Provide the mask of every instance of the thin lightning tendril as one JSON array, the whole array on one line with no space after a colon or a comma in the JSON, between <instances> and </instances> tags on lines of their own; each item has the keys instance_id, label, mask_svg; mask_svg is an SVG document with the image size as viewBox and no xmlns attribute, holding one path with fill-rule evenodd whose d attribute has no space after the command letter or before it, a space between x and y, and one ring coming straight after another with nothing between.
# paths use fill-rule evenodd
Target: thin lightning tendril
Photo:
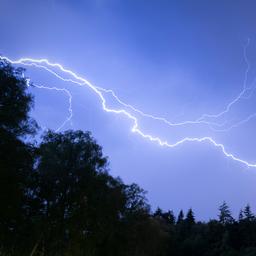
<instances>
[{"instance_id":1,"label":"thin lightning tendril","mask_svg":"<svg viewBox=\"0 0 256 256\"><path fill-rule=\"evenodd\" d=\"M81 77L72 71L65 68L59 63L52 63L46 59L42 59L22 58L18 60L12 60L4 56L0 56L0 58L9 62L13 64L19 64L27 66L33 66L39 68L44 69L63 81L73 83L82 86L86 86L96 93L99 98L101 102L102 108L105 112L123 115L132 121L132 127L131 131L150 141L158 143L161 146L165 146L171 148L173 148L187 142L199 142L197 143L207 142L220 149L221 151L226 157L243 164L248 167L256 167L256 163L251 163L236 156L231 153L227 152L223 144L217 142L212 138L208 136L204 137L186 137L174 143L170 143L165 140L163 140L159 137L153 136L144 132L139 128L138 121L137 117L133 114L126 110L127 108L145 117L147 117L164 122L170 126L176 126L188 124L206 124L211 125L217 123L211 123L204 120L204 118L209 117L214 117L216 118L221 116L229 111L232 105L234 105L244 94L247 89L246 87L247 81L247 75L249 71L249 62L247 61L247 65L246 76L243 89L239 95L230 103L229 103L224 111L218 114L214 115L209 115L205 114L195 121L187 121L180 123L172 123L164 118L153 116L155 115L146 114L132 106L123 102L112 90L105 89L94 85L87 80ZM67 122L71 120L72 116L72 98L71 94L67 89L54 87L37 86L38 88L62 91L66 92L69 96L69 107L70 117L56 130L60 130ZM111 93L118 103L124 107L120 109L111 108L107 107L105 98L103 93ZM64 78L50 68L54 68L59 70L65 74L73 78ZM245 48L245 52L249 42L249 40ZM245 57L246 61L247 59L246 53Z\"/></svg>"},{"instance_id":2,"label":"thin lightning tendril","mask_svg":"<svg viewBox=\"0 0 256 256\"><path fill-rule=\"evenodd\" d=\"M243 90L226 106L225 110L217 114L204 114L199 118L196 120L199 121L203 120L206 118L216 118L220 117L229 112L230 108L242 98L245 93L249 88L247 88L248 72L249 74L250 68L250 64L247 55L247 49L250 43L250 39L248 38L246 45L245 44L243 54L247 67L245 73L243 84Z\"/></svg>"},{"instance_id":3,"label":"thin lightning tendril","mask_svg":"<svg viewBox=\"0 0 256 256\"><path fill-rule=\"evenodd\" d=\"M35 88L41 89L52 90L59 91L63 92L67 94L69 99L69 105L68 112L69 110L69 115L65 120L55 131L57 132L60 131L69 121L72 124L73 111L72 106L72 95L69 90L68 90L65 88L51 87L39 85L37 85L34 83L32 83L32 87L37 87ZM26 81L26 83L28 87L31 86L29 78L25 78L25 76L23 72L22 76Z\"/></svg>"},{"instance_id":4,"label":"thin lightning tendril","mask_svg":"<svg viewBox=\"0 0 256 256\"><path fill-rule=\"evenodd\" d=\"M33 84L33 86L39 89L43 89L59 91L66 93L69 99L69 105L68 112L69 110L69 115L65 120L55 131L57 132L61 130L68 122L71 122L72 125L71 119L72 120L73 115L72 104L72 96L70 92L70 91L65 88L50 87L46 86L37 85Z\"/></svg>"}]
</instances>

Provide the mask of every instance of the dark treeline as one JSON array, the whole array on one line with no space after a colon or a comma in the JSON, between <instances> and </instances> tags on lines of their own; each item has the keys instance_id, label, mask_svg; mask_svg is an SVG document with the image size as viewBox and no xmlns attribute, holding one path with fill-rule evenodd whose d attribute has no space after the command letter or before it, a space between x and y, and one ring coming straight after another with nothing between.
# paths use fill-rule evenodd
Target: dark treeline
<instances>
[{"instance_id":1,"label":"dark treeline","mask_svg":"<svg viewBox=\"0 0 256 256\"><path fill-rule=\"evenodd\" d=\"M171 211L165 212L159 209L152 213L145 197L145 192L136 184L126 185L119 178L115 178L108 174L108 159L103 156L101 147L95 141L89 132L75 131L67 131L63 133L45 132L39 144L32 140L38 129L36 122L30 118L29 113L33 103L33 98L27 91L26 81L23 75L24 70L14 68L5 62L0 61L0 255L5 256L9 255L52 256L62 255L109 256L204 256L256 256L256 219L248 204L241 212L237 220L232 217L228 206L224 203L220 206L218 219L207 222L196 221L192 208L183 214L181 210L177 217Z\"/></svg>"}]
</instances>

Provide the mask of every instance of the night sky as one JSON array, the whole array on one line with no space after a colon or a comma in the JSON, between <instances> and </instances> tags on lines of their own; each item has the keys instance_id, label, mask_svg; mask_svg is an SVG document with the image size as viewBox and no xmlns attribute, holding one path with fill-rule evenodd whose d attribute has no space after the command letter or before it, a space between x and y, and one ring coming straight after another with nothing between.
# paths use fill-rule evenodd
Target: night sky
<instances>
[{"instance_id":1,"label":"night sky","mask_svg":"<svg viewBox=\"0 0 256 256\"><path fill-rule=\"evenodd\" d=\"M23 57L46 58L53 62L57 62L87 79L95 85L112 90L125 102L146 113L162 117L176 123L197 119L204 114L217 114L225 110L229 103L233 101L245 87L247 88L241 99L231 106L228 112L217 118L206 118L205 120L223 125L214 127L204 124L191 124L174 127L170 127L158 121L137 115L140 127L143 131L173 143L185 137L198 137L211 136L215 141L224 145L227 151L250 163L256 163L256 138L255 134L256 116L255 112L256 89L256 2L243 0L207 1L188 0L184 1L144 0L75 0L0 0L0 54L15 60ZM35 85L68 89L72 95L73 119L60 130L73 129L89 130L103 148L104 154L109 157L111 175L119 176L127 183L136 182L148 192L147 196L153 209L158 206L166 210L173 209L175 213L182 208L186 210L192 206L198 219L216 218L218 206L225 200L231 207L234 217L238 216L238 211L248 203L256 210L256 168L249 168L245 165L226 157L219 149L208 143L188 142L173 148L162 147L131 132L132 122L124 116L103 111L99 99L95 93L87 87L83 87L61 81L47 72L32 67L27 69L26 74ZM68 116L69 100L65 92L30 88L35 97L35 106L32 113L42 128L57 129ZM108 107L120 109L120 105L109 95L105 95ZM215 131L216 127L222 131Z\"/></svg>"}]
</instances>

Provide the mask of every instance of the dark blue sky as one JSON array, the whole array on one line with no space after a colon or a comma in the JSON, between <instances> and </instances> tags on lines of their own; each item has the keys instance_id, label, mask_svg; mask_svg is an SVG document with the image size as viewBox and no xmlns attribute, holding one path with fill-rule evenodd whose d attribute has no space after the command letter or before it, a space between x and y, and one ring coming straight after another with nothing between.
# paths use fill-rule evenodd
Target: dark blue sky
<instances>
[{"instance_id":1,"label":"dark blue sky","mask_svg":"<svg viewBox=\"0 0 256 256\"><path fill-rule=\"evenodd\" d=\"M256 71L256 1L190 1L110 0L67 1L53 0L0 0L0 21L1 32L0 53L14 59L22 57L47 58L53 62L59 62L101 87L113 89L122 100L145 112L159 116L163 116L174 122L196 119L204 113L214 114L222 111L239 93L242 89L247 66L243 54L244 48L249 37L251 41L246 50L250 67L248 75L247 86L252 86ZM68 88L73 96L73 127L69 122L64 129L75 129L90 130L109 157L111 174L120 176L125 182L135 182L148 191L148 198L153 207L159 206L165 209L171 208L176 212L181 208L193 207L198 218L205 219L216 217L218 207L225 199L237 217L240 208L249 202L256 211L256 168L248 168L225 157L218 149L207 143L187 143L171 149L163 147L148 141L131 132L131 122L123 117L104 112L98 99L92 91L87 88L81 88L61 82L49 74L29 68L27 73L35 84ZM140 126L146 131L172 142L187 136L211 136L218 142L223 143L228 151L245 160L255 163L255 130L256 118L228 132L215 132L203 125L193 125L176 128L170 128L143 118ZM68 115L68 99L64 93L35 89L35 107L33 114L41 126L56 129ZM253 90L250 99L243 99L233 106L229 113L215 121L224 122L229 127L255 112L255 95ZM114 107L114 102L109 98L108 104Z\"/></svg>"}]
</instances>

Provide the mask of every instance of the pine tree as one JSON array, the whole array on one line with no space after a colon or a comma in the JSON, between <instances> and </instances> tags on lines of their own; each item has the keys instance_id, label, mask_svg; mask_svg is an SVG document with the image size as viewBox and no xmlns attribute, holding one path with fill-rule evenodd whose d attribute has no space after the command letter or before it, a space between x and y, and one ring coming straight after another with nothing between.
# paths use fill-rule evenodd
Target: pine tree
<instances>
[{"instance_id":1,"label":"pine tree","mask_svg":"<svg viewBox=\"0 0 256 256\"><path fill-rule=\"evenodd\" d=\"M169 209L169 211L162 213L162 216L163 218L167 223L172 225L175 224L175 217L172 210L171 212Z\"/></svg>"},{"instance_id":2,"label":"pine tree","mask_svg":"<svg viewBox=\"0 0 256 256\"><path fill-rule=\"evenodd\" d=\"M154 217L162 217L163 213L161 209L162 208L157 207L157 208L154 214L153 213Z\"/></svg>"},{"instance_id":3,"label":"pine tree","mask_svg":"<svg viewBox=\"0 0 256 256\"><path fill-rule=\"evenodd\" d=\"M230 224L234 222L234 220L231 214L231 212L228 206L225 201L224 201L222 205L219 208L219 212L220 212L218 216L219 216L219 222L222 224Z\"/></svg>"},{"instance_id":4,"label":"pine tree","mask_svg":"<svg viewBox=\"0 0 256 256\"><path fill-rule=\"evenodd\" d=\"M244 215L244 219L248 221L250 221L254 220L255 217L251 210L251 208L249 204L247 204L244 209L243 211Z\"/></svg>"},{"instance_id":5,"label":"pine tree","mask_svg":"<svg viewBox=\"0 0 256 256\"><path fill-rule=\"evenodd\" d=\"M168 222L171 224L175 224L175 217L173 211L169 211L167 212L168 216Z\"/></svg>"},{"instance_id":6,"label":"pine tree","mask_svg":"<svg viewBox=\"0 0 256 256\"><path fill-rule=\"evenodd\" d=\"M178 213L177 224L178 224L182 223L184 220L184 215L183 210L180 210L179 215Z\"/></svg>"},{"instance_id":7,"label":"pine tree","mask_svg":"<svg viewBox=\"0 0 256 256\"><path fill-rule=\"evenodd\" d=\"M240 223L244 218L243 210L240 210L238 219Z\"/></svg>"},{"instance_id":8,"label":"pine tree","mask_svg":"<svg viewBox=\"0 0 256 256\"><path fill-rule=\"evenodd\" d=\"M187 213L185 221L190 225L191 225L195 224L195 219L194 214L192 209L190 208Z\"/></svg>"}]
</instances>

